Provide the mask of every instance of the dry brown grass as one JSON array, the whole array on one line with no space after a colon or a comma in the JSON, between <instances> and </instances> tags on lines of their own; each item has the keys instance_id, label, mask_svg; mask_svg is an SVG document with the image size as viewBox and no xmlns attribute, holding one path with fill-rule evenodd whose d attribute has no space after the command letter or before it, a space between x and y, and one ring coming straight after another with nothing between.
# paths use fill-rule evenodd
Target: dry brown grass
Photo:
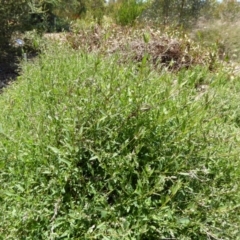
<instances>
[{"instance_id":1,"label":"dry brown grass","mask_svg":"<svg viewBox=\"0 0 240 240\"><path fill-rule=\"evenodd\" d=\"M106 55L111 55L117 52L120 56L121 62L125 62L131 60L137 62L142 62L144 58L156 67L166 67L170 69L178 70L184 68L189 68L190 66L200 64L212 67L214 60L208 50L195 43L187 36L179 32L165 33L149 27L139 28L120 27L116 25L112 25L105 28L96 25L85 29L81 29L80 31L69 33L65 36L67 41L73 49L81 49L87 52L97 52Z\"/></svg>"},{"instance_id":2,"label":"dry brown grass","mask_svg":"<svg viewBox=\"0 0 240 240\"><path fill-rule=\"evenodd\" d=\"M44 39L45 38L49 40L60 41L65 42L66 40L66 34L64 33L45 33L44 35Z\"/></svg>"}]
</instances>

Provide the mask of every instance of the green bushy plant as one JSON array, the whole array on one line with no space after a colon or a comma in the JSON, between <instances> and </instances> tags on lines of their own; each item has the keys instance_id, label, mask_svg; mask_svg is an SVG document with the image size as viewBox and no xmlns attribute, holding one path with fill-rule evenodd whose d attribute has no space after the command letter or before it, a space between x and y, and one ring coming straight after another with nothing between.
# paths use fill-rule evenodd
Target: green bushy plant
<instances>
[{"instance_id":1,"label":"green bushy plant","mask_svg":"<svg viewBox=\"0 0 240 240\"><path fill-rule=\"evenodd\" d=\"M118 57L104 58L99 55L76 52L66 47L50 45L35 63L24 63L22 76L0 98L0 177L1 181L0 202L0 236L5 239L159 239L163 238L188 239L236 239L239 235L239 164L238 131L236 105L239 101L239 96L232 91L232 87L240 84L228 81L226 75L209 73L207 69L200 67L181 71L175 74L163 71L159 74L143 62L139 65L131 63L119 65ZM202 91L199 86L208 86L207 91Z\"/></svg>"},{"instance_id":2,"label":"green bushy plant","mask_svg":"<svg viewBox=\"0 0 240 240\"><path fill-rule=\"evenodd\" d=\"M133 25L136 21L136 20L141 14L146 7L148 5L142 1L130 0L124 0L119 2L116 7L115 17L117 23L124 26L127 25Z\"/></svg>"}]
</instances>

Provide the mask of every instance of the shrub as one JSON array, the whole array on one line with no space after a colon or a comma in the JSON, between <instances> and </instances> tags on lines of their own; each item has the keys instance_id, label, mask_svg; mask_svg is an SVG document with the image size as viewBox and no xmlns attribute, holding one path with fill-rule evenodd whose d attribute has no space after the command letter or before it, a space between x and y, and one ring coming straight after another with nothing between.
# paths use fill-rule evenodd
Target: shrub
<instances>
[{"instance_id":1,"label":"shrub","mask_svg":"<svg viewBox=\"0 0 240 240\"><path fill-rule=\"evenodd\" d=\"M136 21L136 20L141 14L146 7L148 5L142 1L132 0L122 0L116 7L115 18L117 23L124 26L127 25L133 25Z\"/></svg>"},{"instance_id":2,"label":"shrub","mask_svg":"<svg viewBox=\"0 0 240 240\"><path fill-rule=\"evenodd\" d=\"M70 49L51 45L40 57L38 61L23 65L23 74L16 83L0 97L0 140L0 177L1 181L0 204L1 237L5 239L145 239L171 238L182 239L236 239L239 235L239 179L238 116L236 107L240 99L237 93L239 83L228 81L226 74L210 74L206 68L198 67L176 73L156 72L147 65L142 68L130 62L120 65L117 56L103 59L100 55L77 52ZM207 90L202 90L201 86L208 86Z\"/></svg>"}]
</instances>

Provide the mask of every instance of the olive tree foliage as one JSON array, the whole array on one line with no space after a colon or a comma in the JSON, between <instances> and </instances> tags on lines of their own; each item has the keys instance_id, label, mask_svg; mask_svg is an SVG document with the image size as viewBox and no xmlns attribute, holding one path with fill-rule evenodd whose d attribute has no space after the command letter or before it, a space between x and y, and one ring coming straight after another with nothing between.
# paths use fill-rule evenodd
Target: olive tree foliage
<instances>
[{"instance_id":1,"label":"olive tree foliage","mask_svg":"<svg viewBox=\"0 0 240 240\"><path fill-rule=\"evenodd\" d=\"M235 22L233 21L239 20L240 14L240 4L239 0L224 0L216 4L213 15L214 17L214 18L223 20L224 21L230 21Z\"/></svg>"},{"instance_id":2,"label":"olive tree foliage","mask_svg":"<svg viewBox=\"0 0 240 240\"><path fill-rule=\"evenodd\" d=\"M54 12L58 15L66 18L73 19L84 18L87 14L91 15L98 21L100 21L104 14L105 2L104 0L67 0L69 1L61 0L56 0L59 2L55 6Z\"/></svg>"},{"instance_id":3,"label":"olive tree foliage","mask_svg":"<svg viewBox=\"0 0 240 240\"><path fill-rule=\"evenodd\" d=\"M58 0L0 0L0 27L1 25L0 32L0 49L1 57L8 53L11 48L11 39L14 33L19 32L23 32L35 28L33 18L34 14L44 14L45 11L49 11L50 7L57 3Z\"/></svg>"},{"instance_id":4,"label":"olive tree foliage","mask_svg":"<svg viewBox=\"0 0 240 240\"><path fill-rule=\"evenodd\" d=\"M158 22L165 24L165 25L174 24L185 26L188 26L195 22L199 17L203 11L207 11L208 7L209 8L213 1L211 0L154 0L151 6L143 15L144 18L147 18L152 20Z\"/></svg>"},{"instance_id":5,"label":"olive tree foliage","mask_svg":"<svg viewBox=\"0 0 240 240\"><path fill-rule=\"evenodd\" d=\"M76 6L71 2L75 2L71 0L66 2L67 1L59 0L35 0L34 5L34 10L30 16L30 21L28 21L30 28L30 29L34 27L36 29L41 32L52 32L66 30L68 29L68 16L59 14L63 11L62 9L66 10L66 9L72 12L76 9Z\"/></svg>"},{"instance_id":6,"label":"olive tree foliage","mask_svg":"<svg viewBox=\"0 0 240 240\"><path fill-rule=\"evenodd\" d=\"M0 0L0 17L1 15L0 22L0 51L7 48L9 46L9 42L11 37L13 33L14 32L18 30L23 30L23 26L27 15L30 11L30 4L29 6L30 1L28 0Z\"/></svg>"}]
</instances>

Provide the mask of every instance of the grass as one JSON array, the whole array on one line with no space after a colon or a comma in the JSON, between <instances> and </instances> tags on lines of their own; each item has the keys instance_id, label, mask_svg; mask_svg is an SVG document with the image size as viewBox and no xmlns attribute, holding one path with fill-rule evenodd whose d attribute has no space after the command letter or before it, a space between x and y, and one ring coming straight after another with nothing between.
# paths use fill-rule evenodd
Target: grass
<instances>
[{"instance_id":1,"label":"grass","mask_svg":"<svg viewBox=\"0 0 240 240\"><path fill-rule=\"evenodd\" d=\"M0 97L0 177L1 181L0 202L0 239L161 239L168 238L185 240L192 239L239 239L240 205L239 178L240 174L239 147L239 78L231 79L224 71L210 72L207 66L195 66L175 72L154 69L143 60L137 64L131 61L119 64L118 53L107 57L97 53L89 53L74 50L64 45L50 43L35 62L22 63L22 75Z\"/></svg>"}]
</instances>

